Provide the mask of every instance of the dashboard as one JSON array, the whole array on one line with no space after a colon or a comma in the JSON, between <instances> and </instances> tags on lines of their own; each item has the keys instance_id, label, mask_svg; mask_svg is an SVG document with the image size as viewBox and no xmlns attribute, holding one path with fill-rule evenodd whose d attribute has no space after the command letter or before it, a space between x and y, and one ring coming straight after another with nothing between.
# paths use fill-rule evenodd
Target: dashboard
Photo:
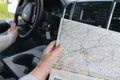
<instances>
[{"instance_id":1,"label":"dashboard","mask_svg":"<svg viewBox=\"0 0 120 80\"><path fill-rule=\"evenodd\" d=\"M107 28L105 27L107 24L107 19L109 16L108 15L110 11L111 3L112 2L93 2L85 3L87 2L84 2L80 3L76 3L75 10L73 14L73 18L71 19L86 23L91 24L97 26L102 26L103 28Z\"/></svg>"},{"instance_id":2,"label":"dashboard","mask_svg":"<svg viewBox=\"0 0 120 80\"><path fill-rule=\"evenodd\" d=\"M110 14L111 18L110 16L108 25L109 29L115 31L120 32L120 1L119 0L116 2L114 2L112 6L113 6L111 10L111 16Z\"/></svg>"},{"instance_id":3,"label":"dashboard","mask_svg":"<svg viewBox=\"0 0 120 80\"><path fill-rule=\"evenodd\" d=\"M114 1L112 0L76 0L78 1L74 0L71 0L71 2L68 0L44 0L44 9L47 14L47 18L49 19L45 20L51 25L50 31L52 38L53 36L55 40L56 39L58 31L58 29L61 17L62 17L64 8L65 8L65 6L62 1L66 1L66 3L69 2L69 6L67 3L66 7L65 18L80 22L86 23L89 24L100 27L107 29L109 29L115 31L120 32L120 18L119 11L120 6L119 1L114 7L114 11L113 8ZM112 12L113 10L113 14ZM110 17L111 15L111 19Z\"/></svg>"},{"instance_id":4,"label":"dashboard","mask_svg":"<svg viewBox=\"0 0 120 80\"><path fill-rule=\"evenodd\" d=\"M71 7L73 7L73 10L71 12L72 18L70 15L69 18L71 18L73 20L81 22L86 23L97 26L103 26L101 27L106 28L107 23L107 19L108 19L111 6L112 2L107 2L103 1L105 2L100 1L98 2L79 2L72 4L71 3ZM75 5L75 6L72 5L76 4Z\"/></svg>"},{"instance_id":5,"label":"dashboard","mask_svg":"<svg viewBox=\"0 0 120 80\"><path fill-rule=\"evenodd\" d=\"M61 0L43 0L44 2L44 7L43 14L42 18L43 16L42 21L43 21L41 25L39 27L37 34L39 36L41 36L41 33L43 37L45 37L48 42L51 41L55 40L57 37L58 30L60 21L63 11L64 8L62 2L61 4Z\"/></svg>"},{"instance_id":6,"label":"dashboard","mask_svg":"<svg viewBox=\"0 0 120 80\"><path fill-rule=\"evenodd\" d=\"M64 7L63 6L60 0L44 0L44 4L45 10L49 12L52 16L61 17L63 12Z\"/></svg>"},{"instance_id":7,"label":"dashboard","mask_svg":"<svg viewBox=\"0 0 120 80\"><path fill-rule=\"evenodd\" d=\"M65 18L73 20L80 22L86 23L89 24L100 27L111 30L118 32L120 32L120 2L119 0L113 1L115 0L78 0L74 2L67 7Z\"/></svg>"}]
</instances>

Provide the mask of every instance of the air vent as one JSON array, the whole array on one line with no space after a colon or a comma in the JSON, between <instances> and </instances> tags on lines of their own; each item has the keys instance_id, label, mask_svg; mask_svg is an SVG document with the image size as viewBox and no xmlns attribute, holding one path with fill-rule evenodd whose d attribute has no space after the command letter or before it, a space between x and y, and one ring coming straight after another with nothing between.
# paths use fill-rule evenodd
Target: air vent
<instances>
[{"instance_id":1,"label":"air vent","mask_svg":"<svg viewBox=\"0 0 120 80\"><path fill-rule=\"evenodd\" d=\"M73 4L71 4L67 7L65 17L67 19L71 18L70 17L70 16Z\"/></svg>"},{"instance_id":2,"label":"air vent","mask_svg":"<svg viewBox=\"0 0 120 80\"><path fill-rule=\"evenodd\" d=\"M116 3L116 5L113 15L110 26L110 30L112 30L120 32L120 3Z\"/></svg>"}]
</instances>

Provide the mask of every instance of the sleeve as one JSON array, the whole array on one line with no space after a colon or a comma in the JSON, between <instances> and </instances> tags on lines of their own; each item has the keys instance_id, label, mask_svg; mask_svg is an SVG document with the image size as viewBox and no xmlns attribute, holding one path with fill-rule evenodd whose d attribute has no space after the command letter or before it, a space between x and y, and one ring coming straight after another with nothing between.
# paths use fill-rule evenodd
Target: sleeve
<instances>
[{"instance_id":1,"label":"sleeve","mask_svg":"<svg viewBox=\"0 0 120 80\"><path fill-rule=\"evenodd\" d=\"M7 48L13 43L14 43L16 39L13 34L9 34L5 35L1 35L0 38L0 52L1 52Z\"/></svg>"},{"instance_id":2,"label":"sleeve","mask_svg":"<svg viewBox=\"0 0 120 80\"><path fill-rule=\"evenodd\" d=\"M18 80L37 80L34 76L30 75L27 75L23 77Z\"/></svg>"}]
</instances>

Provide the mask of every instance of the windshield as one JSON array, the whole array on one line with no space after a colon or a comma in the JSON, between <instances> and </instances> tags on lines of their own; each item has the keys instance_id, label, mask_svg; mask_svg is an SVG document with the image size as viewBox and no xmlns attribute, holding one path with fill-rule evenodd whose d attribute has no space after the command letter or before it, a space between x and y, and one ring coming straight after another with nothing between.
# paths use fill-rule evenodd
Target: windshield
<instances>
[{"instance_id":1,"label":"windshield","mask_svg":"<svg viewBox=\"0 0 120 80\"><path fill-rule=\"evenodd\" d=\"M4 20L13 19L16 8L18 1L19 0L0 0L0 20Z\"/></svg>"}]
</instances>

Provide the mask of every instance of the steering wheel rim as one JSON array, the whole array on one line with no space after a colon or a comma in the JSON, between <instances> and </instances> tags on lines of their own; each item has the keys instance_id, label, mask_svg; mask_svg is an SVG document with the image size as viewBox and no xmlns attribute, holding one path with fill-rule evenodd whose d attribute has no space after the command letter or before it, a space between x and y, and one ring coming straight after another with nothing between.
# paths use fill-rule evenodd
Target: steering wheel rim
<instances>
[{"instance_id":1,"label":"steering wheel rim","mask_svg":"<svg viewBox=\"0 0 120 80\"><path fill-rule=\"evenodd\" d=\"M14 18L14 21L18 27L19 35L20 38L25 38L31 35L31 34L34 30L36 26L37 27L40 23L43 11L43 0L20 0L18 4ZM25 29L26 27L19 26L19 21L18 23L19 17L21 17L21 18L25 23L27 27L28 28L30 29L26 30Z\"/></svg>"}]
</instances>

